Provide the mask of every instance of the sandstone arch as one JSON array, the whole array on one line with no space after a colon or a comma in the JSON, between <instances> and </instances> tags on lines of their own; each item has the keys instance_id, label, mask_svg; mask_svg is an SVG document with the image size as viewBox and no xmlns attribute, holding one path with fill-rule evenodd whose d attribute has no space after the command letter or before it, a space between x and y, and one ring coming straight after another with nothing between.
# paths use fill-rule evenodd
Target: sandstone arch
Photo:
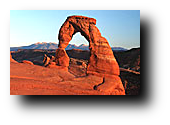
<instances>
[{"instance_id":1,"label":"sandstone arch","mask_svg":"<svg viewBox=\"0 0 170 125\"><path fill-rule=\"evenodd\" d=\"M59 45L57 50L56 51L56 64L64 68L68 68L69 64L69 58L65 51L65 49L69 43L75 33L79 32L86 38L89 43L90 56L89 63L87 67L87 74L94 74L102 76L109 75L119 75L119 67L107 40L103 37L102 37L100 32L98 28L94 25L96 25L96 19L83 16L69 16L64 23L60 29L58 38L59 40Z\"/></svg>"}]
</instances>

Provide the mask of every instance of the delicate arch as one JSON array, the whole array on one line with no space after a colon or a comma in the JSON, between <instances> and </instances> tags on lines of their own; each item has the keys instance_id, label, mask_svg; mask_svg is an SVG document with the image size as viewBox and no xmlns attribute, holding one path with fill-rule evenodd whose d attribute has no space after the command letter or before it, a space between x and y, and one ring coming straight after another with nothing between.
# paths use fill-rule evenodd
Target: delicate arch
<instances>
[{"instance_id":1,"label":"delicate arch","mask_svg":"<svg viewBox=\"0 0 170 125\"><path fill-rule=\"evenodd\" d=\"M102 37L100 32L98 28L94 25L96 25L96 19L83 16L71 16L69 17L68 17L62 26L61 26L58 37L59 41L59 45L57 50L56 51L56 64L60 66L67 67L69 66L69 58L65 51L65 49L71 40L74 34L75 34L78 32L79 32L86 38L89 43L90 56L89 63L87 69L87 74L96 74L101 76L108 75L119 75L119 67L107 40L103 37Z\"/></svg>"}]
</instances>

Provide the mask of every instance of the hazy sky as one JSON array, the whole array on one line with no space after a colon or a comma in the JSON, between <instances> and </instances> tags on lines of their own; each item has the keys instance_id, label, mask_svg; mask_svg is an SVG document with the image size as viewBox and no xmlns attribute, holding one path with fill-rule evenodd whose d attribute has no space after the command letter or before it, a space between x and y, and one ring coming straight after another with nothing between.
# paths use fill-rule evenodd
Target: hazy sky
<instances>
[{"instance_id":1,"label":"hazy sky","mask_svg":"<svg viewBox=\"0 0 170 125\"><path fill-rule=\"evenodd\" d=\"M11 47L18 46L23 46L32 44L38 42L53 42L58 43L58 36L59 30L62 25L68 16L75 15L79 15L91 17L96 19L97 20L97 24L96 25L99 29L102 35L103 36L107 39L111 47L121 47L128 48L139 47L140 45L140 11L138 10L11 10L10 13L10 45ZM83 44L87 44L88 46L88 41L82 36L78 33L76 34L75 34L70 42L70 44L74 44L78 45Z\"/></svg>"}]
</instances>

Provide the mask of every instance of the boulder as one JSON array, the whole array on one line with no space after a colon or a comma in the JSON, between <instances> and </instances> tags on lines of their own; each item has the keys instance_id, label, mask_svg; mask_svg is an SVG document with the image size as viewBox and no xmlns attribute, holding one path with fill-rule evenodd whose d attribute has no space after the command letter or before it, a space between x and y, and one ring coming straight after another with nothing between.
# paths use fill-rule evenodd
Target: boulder
<instances>
[{"instance_id":1,"label":"boulder","mask_svg":"<svg viewBox=\"0 0 170 125\"><path fill-rule=\"evenodd\" d=\"M85 62L82 62L82 67L87 68L87 66Z\"/></svg>"}]
</instances>

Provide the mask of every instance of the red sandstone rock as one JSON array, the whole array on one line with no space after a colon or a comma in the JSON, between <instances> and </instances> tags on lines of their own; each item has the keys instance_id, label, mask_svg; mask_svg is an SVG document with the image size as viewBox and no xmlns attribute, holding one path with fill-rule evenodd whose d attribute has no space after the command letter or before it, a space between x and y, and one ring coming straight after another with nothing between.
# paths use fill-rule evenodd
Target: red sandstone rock
<instances>
[{"instance_id":1,"label":"red sandstone rock","mask_svg":"<svg viewBox=\"0 0 170 125\"><path fill-rule=\"evenodd\" d=\"M33 65L34 65L33 62L27 60L23 60L22 63Z\"/></svg>"},{"instance_id":2,"label":"red sandstone rock","mask_svg":"<svg viewBox=\"0 0 170 125\"><path fill-rule=\"evenodd\" d=\"M114 56L110 46L106 38L102 37L100 32L98 28L94 25L97 23L95 19L82 16L71 16L67 18L67 19L64 23L60 29L58 38L59 40L59 47L56 51L56 65L60 66L61 67L68 68L69 64L69 56L68 58L66 51L65 53L65 49L69 43L75 33L80 32L87 40L89 42L90 56L89 62L87 68L87 74L90 75L97 75L104 78L114 78L112 79L107 80L104 83L97 87L98 91L101 91L108 94L120 95L124 95L125 93L122 83L119 77L120 72L118 64Z\"/></svg>"},{"instance_id":3,"label":"red sandstone rock","mask_svg":"<svg viewBox=\"0 0 170 125\"><path fill-rule=\"evenodd\" d=\"M45 53L43 61L43 65L46 66L48 65L50 61L50 57L48 57Z\"/></svg>"},{"instance_id":4,"label":"red sandstone rock","mask_svg":"<svg viewBox=\"0 0 170 125\"><path fill-rule=\"evenodd\" d=\"M58 66L67 67L69 66L69 58L65 50L66 49L60 48L59 47L56 51L56 60L55 61Z\"/></svg>"},{"instance_id":5,"label":"red sandstone rock","mask_svg":"<svg viewBox=\"0 0 170 125\"><path fill-rule=\"evenodd\" d=\"M11 52L10 54L10 62L14 62L17 63L17 61L15 61L12 57Z\"/></svg>"},{"instance_id":6,"label":"red sandstone rock","mask_svg":"<svg viewBox=\"0 0 170 125\"><path fill-rule=\"evenodd\" d=\"M105 78L105 82L104 83L103 82L103 78L95 75L90 75L78 78L71 74L71 73L61 70L53 68L47 68L35 65L26 65L22 63L11 63L10 68L10 94L13 95L113 95L117 94L119 95L124 94L123 89L119 80L120 80L118 76L116 76L112 78ZM93 90L95 85L99 85L97 90ZM101 83L102 83L104 84L100 85L99 84Z\"/></svg>"},{"instance_id":7,"label":"red sandstone rock","mask_svg":"<svg viewBox=\"0 0 170 125\"><path fill-rule=\"evenodd\" d=\"M109 44L105 38L101 36L101 34L99 30L95 25L96 24L96 20L92 18L81 16L69 16L62 26L59 33L59 49L65 49L69 43L75 33L80 32L88 41L90 46L89 47L91 56L90 57L89 63L87 69L87 74L93 74L93 72L101 74L101 76L105 76L105 74L118 75L119 75L119 67L116 60L115 59L113 53ZM68 66L69 62L67 61L66 60L64 64L60 64L60 66L65 65L66 65L66 62ZM56 54L56 58L58 57ZM64 56L62 59L64 60ZM65 57L67 56L65 55L64 55Z\"/></svg>"},{"instance_id":8,"label":"red sandstone rock","mask_svg":"<svg viewBox=\"0 0 170 125\"><path fill-rule=\"evenodd\" d=\"M68 71L68 67L60 66L56 65L56 62L51 62L46 66L49 68L62 69L60 70Z\"/></svg>"},{"instance_id":9,"label":"red sandstone rock","mask_svg":"<svg viewBox=\"0 0 170 125\"><path fill-rule=\"evenodd\" d=\"M108 95L125 95L125 91L122 83L120 78L118 76L114 75L113 74L112 78L110 77L106 77L105 76L104 81L101 85L97 86L96 90L97 89L99 91L103 92L103 94Z\"/></svg>"}]
</instances>

